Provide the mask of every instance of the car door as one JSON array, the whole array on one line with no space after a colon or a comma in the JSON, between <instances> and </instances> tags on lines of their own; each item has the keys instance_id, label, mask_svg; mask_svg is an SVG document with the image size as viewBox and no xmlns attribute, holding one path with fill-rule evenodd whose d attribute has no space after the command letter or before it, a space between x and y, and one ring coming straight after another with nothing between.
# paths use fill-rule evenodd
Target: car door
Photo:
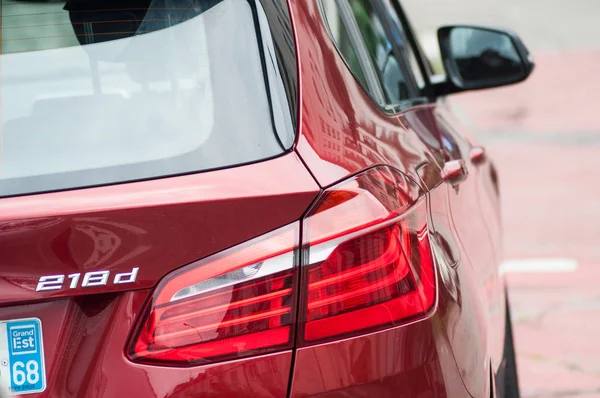
<instances>
[{"instance_id":1,"label":"car door","mask_svg":"<svg viewBox=\"0 0 600 398\"><path fill-rule=\"evenodd\" d=\"M426 106L412 107L399 115L400 121L411 131L420 137L434 155L443 171L442 176L446 183L436 186L431 193L434 224L441 240L445 233L447 238L439 242L442 249L446 251L456 273L460 294L448 300L449 305L445 320L449 338L466 386L475 397L488 393L486 377L488 373L490 357L501 358L502 326L498 321L501 285L497 273L497 247L498 227L492 205L484 208L489 202L482 202L483 183L480 170L481 160L476 150L460 131L455 119L443 103L432 98ZM423 59L410 62L411 58L421 54L409 24L398 3L384 0L380 3L385 6L392 22L412 40L412 50L405 53L411 65L420 65L422 73L427 76L429 72ZM461 248L453 248L448 242L453 242L453 233ZM485 221L491 217L491 222Z\"/></svg>"},{"instance_id":2,"label":"car door","mask_svg":"<svg viewBox=\"0 0 600 398\"><path fill-rule=\"evenodd\" d=\"M485 150L472 135L467 134L468 129L452 111L452 107L445 103L439 103L438 108L438 118L444 130L461 142L462 150L462 157L468 165L471 182L470 209L475 209L481 215L481 223L478 232L482 237L486 237L492 247L485 257L489 263L478 263L479 265L488 264L482 267L478 265L473 268L481 274L486 302L489 327L489 335L490 353L494 366L499 366L503 356L505 324L505 289L504 281L499 274L499 266L502 259L502 231L498 179L495 167ZM458 216L454 216L454 223L461 224L456 220ZM483 257L478 259L473 261L483 261ZM472 257L477 256L476 252Z\"/></svg>"}]
</instances>

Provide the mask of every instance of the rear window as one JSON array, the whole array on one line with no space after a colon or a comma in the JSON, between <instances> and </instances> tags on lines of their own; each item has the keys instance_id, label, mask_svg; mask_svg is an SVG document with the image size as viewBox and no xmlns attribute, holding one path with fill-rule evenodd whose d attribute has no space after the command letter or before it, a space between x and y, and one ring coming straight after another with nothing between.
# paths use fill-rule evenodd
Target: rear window
<instances>
[{"instance_id":1,"label":"rear window","mask_svg":"<svg viewBox=\"0 0 600 398\"><path fill-rule=\"evenodd\" d=\"M276 68L273 46L265 16L259 1L247 0L78 0L37 2L20 0L2 0L2 47L1 64L0 197L138 180L196 172L248 163L276 156L288 150L293 143L294 131L283 85Z\"/></svg>"}]
</instances>

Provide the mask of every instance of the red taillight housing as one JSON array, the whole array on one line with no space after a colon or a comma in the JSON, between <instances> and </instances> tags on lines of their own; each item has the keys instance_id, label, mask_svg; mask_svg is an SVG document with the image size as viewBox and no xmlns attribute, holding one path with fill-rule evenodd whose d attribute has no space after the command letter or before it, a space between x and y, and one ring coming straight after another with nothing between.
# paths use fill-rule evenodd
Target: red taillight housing
<instances>
[{"instance_id":1,"label":"red taillight housing","mask_svg":"<svg viewBox=\"0 0 600 398\"><path fill-rule=\"evenodd\" d=\"M183 268L170 275L159 284L140 324L128 352L130 358L139 362L179 365L206 363L255 355L292 348L293 342L297 303L297 244L299 240L299 224L293 224Z\"/></svg>"},{"instance_id":2,"label":"red taillight housing","mask_svg":"<svg viewBox=\"0 0 600 398\"><path fill-rule=\"evenodd\" d=\"M220 361L292 349L294 345L304 346L353 336L400 325L427 317L433 311L436 301L436 274L429 241L427 202L418 185L400 173L385 167L377 167L326 190L304 218L302 228L302 256L300 260L300 224L295 223L175 271L159 283L132 336L127 353L130 359L143 363L186 366Z\"/></svg>"},{"instance_id":3,"label":"red taillight housing","mask_svg":"<svg viewBox=\"0 0 600 398\"><path fill-rule=\"evenodd\" d=\"M304 232L305 255L303 259L299 343L304 345L356 335L402 324L427 316L435 305L436 296L435 281L435 269L431 252L427 224L427 205L416 184L401 174L386 168L376 168L327 190L305 219ZM340 195L348 199L340 202Z\"/></svg>"}]
</instances>

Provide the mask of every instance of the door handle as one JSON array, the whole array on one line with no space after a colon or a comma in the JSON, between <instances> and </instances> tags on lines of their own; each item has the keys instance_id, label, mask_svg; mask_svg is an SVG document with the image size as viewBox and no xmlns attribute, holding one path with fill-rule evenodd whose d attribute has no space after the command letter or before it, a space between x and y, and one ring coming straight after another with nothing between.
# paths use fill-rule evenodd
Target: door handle
<instances>
[{"instance_id":1,"label":"door handle","mask_svg":"<svg viewBox=\"0 0 600 398\"><path fill-rule=\"evenodd\" d=\"M486 153L485 148L484 148L480 146L477 146L472 148L470 152L470 156L471 162L475 165L480 165L486 162L487 158L487 154Z\"/></svg>"},{"instance_id":2,"label":"door handle","mask_svg":"<svg viewBox=\"0 0 600 398\"><path fill-rule=\"evenodd\" d=\"M469 173L468 172L465 161L461 159L462 160L452 160L445 163L442 172L442 176L444 180L450 184L455 187L459 185L467 179Z\"/></svg>"}]
</instances>

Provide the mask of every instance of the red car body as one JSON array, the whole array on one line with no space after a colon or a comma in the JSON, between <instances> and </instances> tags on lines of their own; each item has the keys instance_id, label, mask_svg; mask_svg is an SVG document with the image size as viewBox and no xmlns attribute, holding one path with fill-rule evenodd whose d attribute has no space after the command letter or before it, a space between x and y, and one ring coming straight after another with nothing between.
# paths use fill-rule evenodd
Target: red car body
<instances>
[{"instance_id":1,"label":"red car body","mask_svg":"<svg viewBox=\"0 0 600 398\"><path fill-rule=\"evenodd\" d=\"M474 140L465 138L465 129L442 101L433 101L391 114L383 112L364 91L342 59L330 37L315 0L289 0L289 14L295 42L297 77L296 139L291 150L280 156L249 164L186 175L26 195L14 195L0 199L0 320L38 317L43 325L47 388L33 397L58 397L324 397L485 397L496 396L496 380L504 373L506 316L505 281L498 272L502 249L498 181L493 164ZM192 366L172 366L135 360L130 354L130 347L157 285L175 270L304 219L310 209L326 189L382 165L394 170L419 185L413 201L426 201L430 236L435 236L442 249L433 251L436 278L435 303L425 314L407 322L314 344L297 343L271 352ZM41 276L70 275L106 270L112 275L140 268L134 284L36 291ZM458 184L447 183L445 166L464 162L469 176Z\"/></svg>"}]
</instances>

